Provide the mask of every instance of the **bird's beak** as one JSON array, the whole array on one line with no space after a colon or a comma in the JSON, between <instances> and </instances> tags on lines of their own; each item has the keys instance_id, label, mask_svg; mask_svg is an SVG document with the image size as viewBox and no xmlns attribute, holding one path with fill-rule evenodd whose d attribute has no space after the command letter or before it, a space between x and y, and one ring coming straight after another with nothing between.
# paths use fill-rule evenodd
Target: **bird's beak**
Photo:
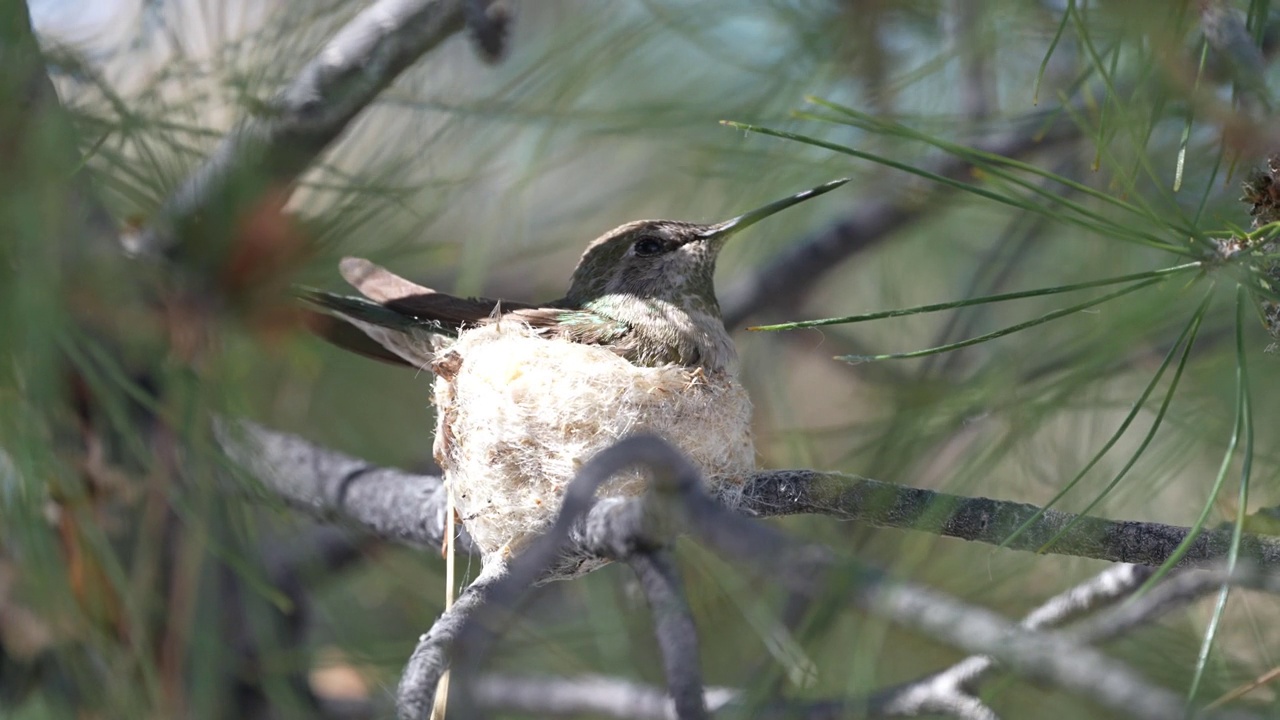
<instances>
[{"instance_id":1,"label":"bird's beak","mask_svg":"<svg viewBox=\"0 0 1280 720\"><path fill-rule=\"evenodd\" d=\"M731 219L708 227L699 237L704 240L717 240L722 241L761 220L789 207L837 188L848 182L849 178L841 178L774 202Z\"/></svg>"}]
</instances>

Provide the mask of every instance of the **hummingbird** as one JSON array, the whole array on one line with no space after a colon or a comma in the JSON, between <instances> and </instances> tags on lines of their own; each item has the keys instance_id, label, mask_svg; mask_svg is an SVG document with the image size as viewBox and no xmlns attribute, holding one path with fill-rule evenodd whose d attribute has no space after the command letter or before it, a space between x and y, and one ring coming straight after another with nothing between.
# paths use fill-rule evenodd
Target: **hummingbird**
<instances>
[{"instance_id":1,"label":"hummingbird","mask_svg":"<svg viewBox=\"0 0 1280 720\"><path fill-rule=\"evenodd\" d=\"M302 288L299 296L325 314L308 316L312 330L339 346L374 358L432 370L435 375L436 430L433 450L455 495L459 517L486 560L508 557L554 520L560 494L584 461L627 434L651 431L678 446L703 470L710 486L726 502L756 468L751 432L751 402L737 377L737 352L722 319L713 280L717 257L729 239L768 216L845 184L842 178L790 196L720 223L706 224L646 219L621 225L590 243L574 270L566 294L558 300L535 304L446 294L421 286L361 258L343 258L339 272L363 297ZM632 496L644 490L644 479L638 471L608 483L601 494Z\"/></svg>"}]
</instances>

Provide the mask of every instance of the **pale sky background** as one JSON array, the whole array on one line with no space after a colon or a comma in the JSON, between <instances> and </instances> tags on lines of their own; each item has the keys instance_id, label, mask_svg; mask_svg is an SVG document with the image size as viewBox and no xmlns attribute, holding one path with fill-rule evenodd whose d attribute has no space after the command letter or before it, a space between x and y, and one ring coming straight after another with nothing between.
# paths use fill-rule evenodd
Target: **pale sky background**
<instances>
[{"instance_id":1,"label":"pale sky background","mask_svg":"<svg viewBox=\"0 0 1280 720\"><path fill-rule=\"evenodd\" d=\"M28 0L33 23L41 34L69 44L86 45L94 49L100 49L111 44L115 37L131 24L128 20L137 18L141 5L141 0Z\"/></svg>"}]
</instances>

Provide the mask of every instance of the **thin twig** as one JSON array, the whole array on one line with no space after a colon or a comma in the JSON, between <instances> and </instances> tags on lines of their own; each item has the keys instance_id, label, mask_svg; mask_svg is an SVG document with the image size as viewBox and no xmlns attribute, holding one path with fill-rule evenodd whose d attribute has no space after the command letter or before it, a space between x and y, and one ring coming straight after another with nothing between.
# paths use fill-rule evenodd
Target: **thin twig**
<instances>
[{"instance_id":1,"label":"thin twig","mask_svg":"<svg viewBox=\"0 0 1280 720\"><path fill-rule=\"evenodd\" d=\"M1273 571L1265 572L1250 564L1242 564L1232 573L1222 568L1183 571L1171 577L1145 594L1073 628L1072 635L1083 642L1096 643L1116 637L1132 629L1146 624L1172 610L1182 608L1208 594L1218 591L1225 585L1244 587L1261 590L1274 594L1280 591L1280 576Z\"/></svg>"},{"instance_id":2,"label":"thin twig","mask_svg":"<svg viewBox=\"0 0 1280 720\"><path fill-rule=\"evenodd\" d=\"M699 659L697 629L692 617L677 570L668 551L635 553L628 561L637 576L651 608L657 640L662 653L669 693L673 699L677 718L681 720L698 720L708 717Z\"/></svg>"},{"instance_id":3,"label":"thin twig","mask_svg":"<svg viewBox=\"0 0 1280 720\"><path fill-rule=\"evenodd\" d=\"M969 717L960 713L966 706L965 700L976 702L975 689L978 683L996 664L991 656L977 655L966 658L947 669L899 686L878 691L864 702L870 714L887 717L915 717L928 711L960 717ZM1104 605L1126 597L1140 586L1154 569L1132 565L1117 565L1050 599L1027 615L1021 623L1021 627L1033 630L1056 626Z\"/></svg>"},{"instance_id":4,"label":"thin twig","mask_svg":"<svg viewBox=\"0 0 1280 720\"><path fill-rule=\"evenodd\" d=\"M441 615L426 634L422 635L401 677L397 692L397 704L398 716L403 719L427 719L432 711L434 695L440 679L449 668L453 644L473 613L487 601L494 587L503 580L505 568L499 563L489 563L451 607ZM463 712L460 717L471 717Z\"/></svg>"}]
</instances>

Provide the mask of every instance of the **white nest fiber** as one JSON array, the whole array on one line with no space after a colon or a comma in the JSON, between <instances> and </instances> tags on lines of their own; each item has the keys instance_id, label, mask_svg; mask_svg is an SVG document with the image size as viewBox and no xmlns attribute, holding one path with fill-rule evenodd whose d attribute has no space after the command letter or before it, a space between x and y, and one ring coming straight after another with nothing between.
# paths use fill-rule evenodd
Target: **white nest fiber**
<instances>
[{"instance_id":1,"label":"white nest fiber","mask_svg":"<svg viewBox=\"0 0 1280 720\"><path fill-rule=\"evenodd\" d=\"M549 525L558 512L564 488L587 459L629 433L654 432L675 444L701 468L712 489L731 502L744 479L756 468L750 430L751 402L733 374L707 374L678 367L640 368L604 348L539 337L527 327L516 323L499 323L468 331L439 355L435 397L439 415L434 452L453 487L457 509L468 532L488 560L506 556ZM600 490L600 496L635 496L645 489L643 474L637 470L612 479Z\"/></svg>"}]
</instances>

